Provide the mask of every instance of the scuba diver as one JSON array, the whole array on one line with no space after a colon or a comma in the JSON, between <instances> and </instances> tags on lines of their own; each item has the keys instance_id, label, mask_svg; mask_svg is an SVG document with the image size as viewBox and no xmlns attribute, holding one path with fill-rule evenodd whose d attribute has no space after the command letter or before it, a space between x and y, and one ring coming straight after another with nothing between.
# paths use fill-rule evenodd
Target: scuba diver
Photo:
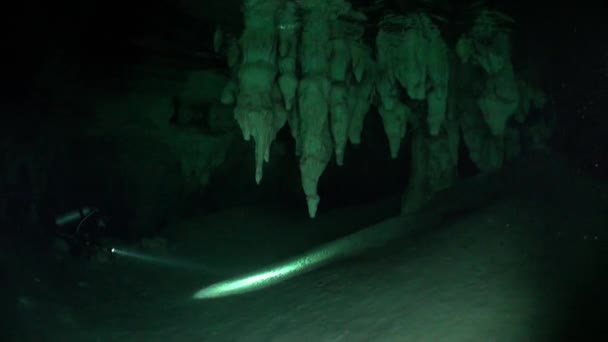
<instances>
[{"instance_id":1,"label":"scuba diver","mask_svg":"<svg viewBox=\"0 0 608 342\"><path fill-rule=\"evenodd\" d=\"M107 217L97 208L93 207L83 206L63 213L55 216L54 221L54 232L57 237L63 240L68 244L70 253L75 256L82 256L86 258L90 258L99 252L105 252L110 253L109 249L104 247L101 242L101 238L107 234Z\"/></svg>"}]
</instances>

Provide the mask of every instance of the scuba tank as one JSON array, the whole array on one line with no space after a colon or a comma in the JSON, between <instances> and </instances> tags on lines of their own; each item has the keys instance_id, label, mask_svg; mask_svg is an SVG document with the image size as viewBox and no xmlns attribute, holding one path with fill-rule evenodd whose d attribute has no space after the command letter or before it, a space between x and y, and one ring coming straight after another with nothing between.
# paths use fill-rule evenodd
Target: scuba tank
<instances>
[{"instance_id":1,"label":"scuba tank","mask_svg":"<svg viewBox=\"0 0 608 342\"><path fill-rule=\"evenodd\" d=\"M61 227L77 222L79 222L79 226L89 217L100 210L96 208L82 207L84 208L80 208L66 212L55 217L55 222L56 226Z\"/></svg>"},{"instance_id":2,"label":"scuba tank","mask_svg":"<svg viewBox=\"0 0 608 342\"><path fill-rule=\"evenodd\" d=\"M54 220L55 228L55 234L69 245L70 253L74 255L81 256L90 257L101 250L105 250L100 243L100 239L103 235L106 227L106 218L103 216L98 208L84 206L74 209L55 216Z\"/></svg>"}]
</instances>

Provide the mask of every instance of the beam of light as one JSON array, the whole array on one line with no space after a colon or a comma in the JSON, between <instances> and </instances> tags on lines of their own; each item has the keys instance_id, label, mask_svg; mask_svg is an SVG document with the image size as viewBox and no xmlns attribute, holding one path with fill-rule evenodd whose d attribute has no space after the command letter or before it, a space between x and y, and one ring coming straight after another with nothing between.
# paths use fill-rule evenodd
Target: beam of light
<instances>
[{"instance_id":1,"label":"beam of light","mask_svg":"<svg viewBox=\"0 0 608 342\"><path fill-rule=\"evenodd\" d=\"M238 277L233 278L204 287L194 293L193 299L209 299L237 295L262 289L274 285L291 278L319 268L331 262L350 257L370 249L381 247L398 237L405 235L415 229L438 223L437 219L438 215L432 215L428 217L410 216L400 216L389 219L337 240L322 245L300 256L264 269Z\"/></svg>"},{"instance_id":2,"label":"beam of light","mask_svg":"<svg viewBox=\"0 0 608 342\"><path fill-rule=\"evenodd\" d=\"M223 274L209 267L199 264L179 259L153 255L123 248L115 247L110 249L111 253L118 256L130 258L139 261L156 265L192 271L204 272L208 274Z\"/></svg>"},{"instance_id":3,"label":"beam of light","mask_svg":"<svg viewBox=\"0 0 608 342\"><path fill-rule=\"evenodd\" d=\"M301 257L296 258L284 263L279 264L273 267L266 268L250 274L220 282L201 289L194 294L193 299L206 299L223 297L240 294L257 290L270 286L319 267L326 261L330 260L330 256L323 253L309 253Z\"/></svg>"}]
</instances>

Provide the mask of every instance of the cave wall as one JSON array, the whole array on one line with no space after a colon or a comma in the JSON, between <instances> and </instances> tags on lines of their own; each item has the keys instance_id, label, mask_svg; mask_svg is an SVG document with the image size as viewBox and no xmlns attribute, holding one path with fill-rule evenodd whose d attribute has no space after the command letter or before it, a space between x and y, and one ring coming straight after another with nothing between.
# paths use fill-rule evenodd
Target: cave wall
<instances>
[{"instance_id":1,"label":"cave wall","mask_svg":"<svg viewBox=\"0 0 608 342\"><path fill-rule=\"evenodd\" d=\"M208 3L190 0L124 3L92 0L84 2L68 1L56 5L34 0L11 17L8 23L18 35L12 35L7 41L5 80L11 84L1 95L3 120L1 140L0 220L16 225L34 225L58 211L81 202L100 201L135 232L153 231L182 210L209 210L255 202L276 200L287 194L297 202L299 171L294 166L293 139L281 131L271 153L276 158L264 168L268 176L259 188L251 178L253 172L252 145L242 141L230 107L219 103L221 90L230 75L225 57L212 51L215 25L222 25L237 33L243 28L240 1L236 0ZM530 60L540 66L542 88L550 92L549 109L559 118L554 144L585 172L606 175L605 116L601 114L606 102L607 50L600 12L589 6L576 15L567 17L560 8L538 9L515 4L501 7L517 17L519 27L513 34L515 64ZM410 154L401 152L396 160L376 151L389 149L376 111L371 113L366 120L362 147L348 147L344 169L331 162L319 184L320 191L327 195L327 208L349 202L331 189L357 189L361 201L404 190ZM400 1L389 1L394 11L412 9ZM538 20L540 14L556 19L554 23ZM546 53L555 57L544 63L538 63Z\"/></svg>"}]
</instances>

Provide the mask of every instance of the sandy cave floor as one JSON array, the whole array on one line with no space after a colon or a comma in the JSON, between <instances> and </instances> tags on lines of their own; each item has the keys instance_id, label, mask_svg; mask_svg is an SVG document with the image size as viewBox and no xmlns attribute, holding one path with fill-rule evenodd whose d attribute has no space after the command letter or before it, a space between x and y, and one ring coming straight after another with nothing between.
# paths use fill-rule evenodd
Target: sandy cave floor
<instances>
[{"instance_id":1,"label":"sandy cave floor","mask_svg":"<svg viewBox=\"0 0 608 342\"><path fill-rule=\"evenodd\" d=\"M605 322L608 304L608 234L606 202L575 200L579 207L561 207L566 201L547 199L543 204L532 198L514 197L499 201L476 212L453 218L437 229L401 239L385 247L295 278L271 288L239 296L206 301L194 301L189 298L194 290L223 276L122 261L96 265L75 261L59 261L26 251L31 247L21 246L13 256L18 267L8 271L13 274L8 291L15 299L15 319L6 332L18 341L402 341L574 341L598 334L608 335ZM249 228L236 239L231 229L216 229L212 241L201 242L198 259L229 274L238 274L244 258L251 268L299 252L308 246L301 243L314 226L305 227L288 242L273 240L290 220L289 215L276 219L262 208L249 208L246 215L218 214L211 220L219 225L227 219L232 226L245 225ZM337 226L347 221L348 209L326 221ZM218 245L224 231L224 261L209 246ZM364 211L359 208L357 215L377 215L378 207ZM263 243L256 252L255 242L262 234L268 234ZM250 214L255 212L266 219L251 220ZM281 246L279 253L268 246Z\"/></svg>"}]
</instances>

